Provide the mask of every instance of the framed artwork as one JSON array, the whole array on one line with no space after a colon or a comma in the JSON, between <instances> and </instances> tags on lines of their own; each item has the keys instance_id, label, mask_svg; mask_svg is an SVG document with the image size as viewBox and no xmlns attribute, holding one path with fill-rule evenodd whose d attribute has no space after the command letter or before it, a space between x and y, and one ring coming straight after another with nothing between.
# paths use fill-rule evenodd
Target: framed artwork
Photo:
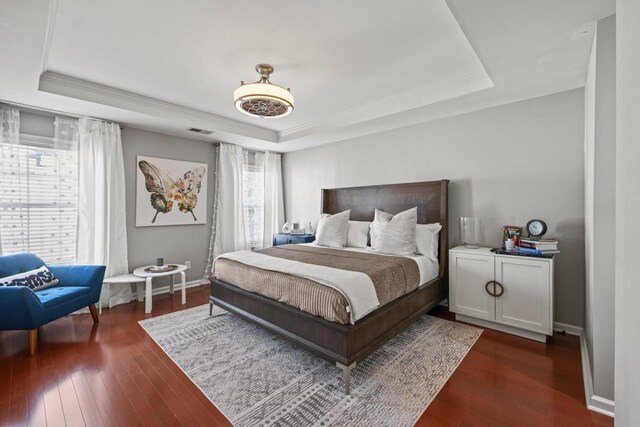
<instances>
[{"instance_id":1,"label":"framed artwork","mask_svg":"<svg viewBox=\"0 0 640 427\"><path fill-rule=\"evenodd\" d=\"M136 227L174 225L207 224L207 164L143 156L138 156L136 163L137 176L136 181Z\"/></svg>"}]
</instances>

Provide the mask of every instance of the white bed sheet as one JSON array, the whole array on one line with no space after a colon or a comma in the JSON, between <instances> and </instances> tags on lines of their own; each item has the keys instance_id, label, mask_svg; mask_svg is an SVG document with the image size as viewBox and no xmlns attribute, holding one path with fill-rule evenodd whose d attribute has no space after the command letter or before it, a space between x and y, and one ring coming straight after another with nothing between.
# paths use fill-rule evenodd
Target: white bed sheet
<instances>
[{"instance_id":1,"label":"white bed sheet","mask_svg":"<svg viewBox=\"0 0 640 427\"><path fill-rule=\"evenodd\" d=\"M418 266L420 275L420 286L424 285L438 276L439 270L439 262L429 257L422 255L417 255L407 256L401 255L383 254L378 252L374 252L371 247L363 248L343 247L345 248L330 248L334 249L351 251L369 253L378 255L397 256L402 256L413 259ZM305 243L306 246L318 246L314 243Z\"/></svg>"}]
</instances>

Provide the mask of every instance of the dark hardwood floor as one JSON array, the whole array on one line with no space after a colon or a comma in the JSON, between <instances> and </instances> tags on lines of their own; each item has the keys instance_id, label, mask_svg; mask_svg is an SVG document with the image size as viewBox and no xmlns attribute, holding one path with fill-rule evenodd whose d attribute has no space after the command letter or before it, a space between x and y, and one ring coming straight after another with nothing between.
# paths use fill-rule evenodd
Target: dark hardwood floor
<instances>
[{"instance_id":1,"label":"dark hardwood floor","mask_svg":"<svg viewBox=\"0 0 640 427\"><path fill-rule=\"evenodd\" d=\"M144 314L144 304L135 302L104 311L99 324L94 325L89 314L68 316L43 327L40 332L40 353L34 357L27 357L26 332L0 331L0 425L86 425L90 426L113 425L229 425L226 419L138 325L137 321L152 316ZM579 345L577 337L557 335L546 345L486 329L478 341L418 422L419 426L504 426L513 425L612 426L612 419L590 411L585 408ZM206 303L209 289L206 285L187 290L187 306L181 306L179 294L154 296L154 316ZM438 308L432 314L451 319L446 309Z\"/></svg>"}]
</instances>

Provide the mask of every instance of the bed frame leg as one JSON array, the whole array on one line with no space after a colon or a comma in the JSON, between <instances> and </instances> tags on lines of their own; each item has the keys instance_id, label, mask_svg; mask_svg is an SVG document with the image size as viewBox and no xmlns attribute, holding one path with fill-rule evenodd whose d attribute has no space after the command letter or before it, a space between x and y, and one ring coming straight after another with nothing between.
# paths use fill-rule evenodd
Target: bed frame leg
<instances>
[{"instance_id":1,"label":"bed frame leg","mask_svg":"<svg viewBox=\"0 0 640 427\"><path fill-rule=\"evenodd\" d=\"M338 362L336 362L336 366L339 368L343 370L344 383L345 387L345 395L350 395L351 389L351 372L353 368L355 368L356 365L355 361L352 365L346 366Z\"/></svg>"}]
</instances>

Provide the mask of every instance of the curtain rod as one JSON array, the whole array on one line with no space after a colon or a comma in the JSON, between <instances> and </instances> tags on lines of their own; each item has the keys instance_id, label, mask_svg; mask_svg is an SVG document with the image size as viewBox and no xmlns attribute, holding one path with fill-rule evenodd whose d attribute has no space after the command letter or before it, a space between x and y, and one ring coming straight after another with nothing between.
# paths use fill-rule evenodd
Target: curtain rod
<instances>
[{"instance_id":1,"label":"curtain rod","mask_svg":"<svg viewBox=\"0 0 640 427\"><path fill-rule=\"evenodd\" d=\"M88 116L51 109L10 101L4 99L0 99L0 102L8 105L26 110L30 110L33 112L47 113L49 115L60 115L72 118L87 118L99 120L111 123L116 123L111 120L104 119L99 117ZM123 130L124 126L118 123L116 124Z\"/></svg>"},{"instance_id":2,"label":"curtain rod","mask_svg":"<svg viewBox=\"0 0 640 427\"><path fill-rule=\"evenodd\" d=\"M260 153L265 153L270 152L278 154L282 154L282 153L274 151L264 150L259 150L242 146L240 146L243 150L245 150ZM211 145L215 147L219 147L223 142L212 142ZM225 141L224 144L233 145L239 146L238 144L226 143Z\"/></svg>"}]
</instances>

